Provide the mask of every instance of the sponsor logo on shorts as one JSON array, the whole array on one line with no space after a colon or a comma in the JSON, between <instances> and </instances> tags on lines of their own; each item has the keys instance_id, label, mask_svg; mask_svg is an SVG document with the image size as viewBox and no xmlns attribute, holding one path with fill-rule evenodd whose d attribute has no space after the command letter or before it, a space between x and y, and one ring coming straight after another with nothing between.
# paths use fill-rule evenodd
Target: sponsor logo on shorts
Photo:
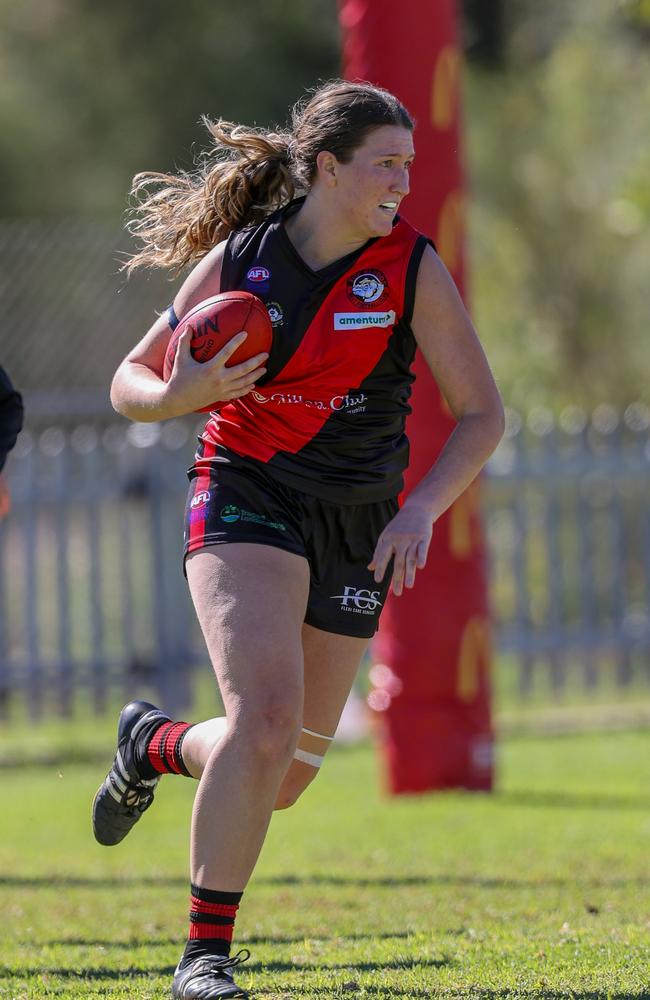
<instances>
[{"instance_id":1,"label":"sponsor logo on shorts","mask_svg":"<svg viewBox=\"0 0 650 1000\"><path fill-rule=\"evenodd\" d=\"M396 321L396 314L394 310L389 310L384 312L336 312L334 315L334 330L366 329L374 327L385 328L394 325Z\"/></svg>"},{"instance_id":2,"label":"sponsor logo on shorts","mask_svg":"<svg viewBox=\"0 0 650 1000\"><path fill-rule=\"evenodd\" d=\"M270 288L271 273L269 269L261 265L255 265L248 270L246 277L246 289L258 295L263 294L268 292Z\"/></svg>"},{"instance_id":3,"label":"sponsor logo on shorts","mask_svg":"<svg viewBox=\"0 0 650 1000\"><path fill-rule=\"evenodd\" d=\"M284 316L282 308L278 302L274 301L267 303L267 308L272 325L274 328L282 325L284 321Z\"/></svg>"},{"instance_id":4,"label":"sponsor logo on shorts","mask_svg":"<svg viewBox=\"0 0 650 1000\"><path fill-rule=\"evenodd\" d=\"M201 506L205 504L209 501L210 497L210 493L207 491L203 491L196 494L193 498L191 502L191 508L196 508Z\"/></svg>"},{"instance_id":5,"label":"sponsor logo on shorts","mask_svg":"<svg viewBox=\"0 0 650 1000\"><path fill-rule=\"evenodd\" d=\"M251 395L255 401L261 404L274 403L278 405L301 405L327 411L345 411L351 415L365 411L368 398L363 392L356 395L347 394L334 396L327 400L314 400L306 398L300 394L278 392L267 396L257 390L252 390Z\"/></svg>"},{"instance_id":6,"label":"sponsor logo on shorts","mask_svg":"<svg viewBox=\"0 0 650 1000\"><path fill-rule=\"evenodd\" d=\"M283 532L287 530L286 525L278 521L274 521L263 514L259 514L239 507L235 505L230 504L223 507L220 513L220 518L227 523L234 523L238 521L257 524Z\"/></svg>"},{"instance_id":7,"label":"sponsor logo on shorts","mask_svg":"<svg viewBox=\"0 0 650 1000\"><path fill-rule=\"evenodd\" d=\"M343 594L337 595L333 595L330 599L336 600L340 602L340 610L348 613L352 613L368 615L374 615L383 604L379 599L380 590L371 591L366 589L358 589L346 585L343 589Z\"/></svg>"},{"instance_id":8,"label":"sponsor logo on shorts","mask_svg":"<svg viewBox=\"0 0 650 1000\"><path fill-rule=\"evenodd\" d=\"M381 305L388 296L386 276L380 271L373 269L365 271L357 272L348 279L346 286L348 298L356 304L365 307Z\"/></svg>"}]
</instances>

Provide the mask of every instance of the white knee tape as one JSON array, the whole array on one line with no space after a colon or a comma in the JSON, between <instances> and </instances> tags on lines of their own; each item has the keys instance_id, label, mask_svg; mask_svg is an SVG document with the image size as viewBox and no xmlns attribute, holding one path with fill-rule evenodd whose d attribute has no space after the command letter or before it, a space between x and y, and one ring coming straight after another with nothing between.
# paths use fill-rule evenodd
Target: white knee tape
<instances>
[{"instance_id":1,"label":"white knee tape","mask_svg":"<svg viewBox=\"0 0 650 1000\"><path fill-rule=\"evenodd\" d=\"M316 768L320 768L324 760L324 756L309 752L298 747L294 754L294 758L300 761ZM317 738L329 742L335 738L332 736L326 736L309 729L303 727L302 732L308 736Z\"/></svg>"},{"instance_id":2,"label":"white knee tape","mask_svg":"<svg viewBox=\"0 0 650 1000\"><path fill-rule=\"evenodd\" d=\"M320 756L303 750L297 747L294 754L294 758L316 768L320 768L324 760L324 756Z\"/></svg>"},{"instance_id":3,"label":"white knee tape","mask_svg":"<svg viewBox=\"0 0 650 1000\"><path fill-rule=\"evenodd\" d=\"M302 732L308 735L321 739L329 741L333 741L334 736L326 736L322 734L318 733L307 728L303 727Z\"/></svg>"}]
</instances>

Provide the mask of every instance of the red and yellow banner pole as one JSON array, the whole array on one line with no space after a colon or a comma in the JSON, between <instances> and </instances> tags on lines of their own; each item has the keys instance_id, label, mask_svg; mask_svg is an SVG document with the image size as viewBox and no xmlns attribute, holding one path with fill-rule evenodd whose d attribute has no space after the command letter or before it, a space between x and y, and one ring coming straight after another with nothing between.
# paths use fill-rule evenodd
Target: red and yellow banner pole
<instances>
[{"instance_id":1,"label":"red and yellow banner pole","mask_svg":"<svg viewBox=\"0 0 650 1000\"><path fill-rule=\"evenodd\" d=\"M490 717L490 643L484 541L479 506L480 486L475 482L436 524L426 569L418 574L416 588L388 601L373 649L375 689L370 700L381 712L382 745L388 773L388 788L395 794L453 787L481 790L491 789L493 736ZM460 89L461 64L456 0L339 0L345 78L367 80L396 94L416 119L415 154L411 191L403 215L432 239L463 296L466 290L464 196L461 151ZM455 424L422 357L418 353L412 415L406 427L411 441L411 459L406 479L405 494L423 477L435 460Z\"/></svg>"}]
</instances>

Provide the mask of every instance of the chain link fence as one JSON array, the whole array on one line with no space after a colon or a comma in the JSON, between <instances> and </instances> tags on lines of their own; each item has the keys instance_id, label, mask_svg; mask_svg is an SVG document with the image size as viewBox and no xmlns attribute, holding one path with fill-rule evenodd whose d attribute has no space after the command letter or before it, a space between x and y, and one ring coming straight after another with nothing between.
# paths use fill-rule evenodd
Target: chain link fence
<instances>
[{"instance_id":1,"label":"chain link fence","mask_svg":"<svg viewBox=\"0 0 650 1000\"><path fill-rule=\"evenodd\" d=\"M128 237L118 227L68 219L57 223L19 221L0 223L0 296L4 319L1 340L0 361L25 396L27 421L32 424L56 419L68 422L85 417L110 417L108 386L118 363L144 333L173 296L174 285L160 272L137 274L129 280L119 268L128 247Z\"/></svg>"}]
</instances>

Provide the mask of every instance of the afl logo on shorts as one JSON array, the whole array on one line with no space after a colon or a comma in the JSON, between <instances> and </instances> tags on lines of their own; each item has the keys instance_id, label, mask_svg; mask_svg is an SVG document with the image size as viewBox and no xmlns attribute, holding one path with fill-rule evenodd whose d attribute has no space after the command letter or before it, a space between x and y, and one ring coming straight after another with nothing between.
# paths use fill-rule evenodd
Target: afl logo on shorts
<instances>
[{"instance_id":1,"label":"afl logo on shorts","mask_svg":"<svg viewBox=\"0 0 650 1000\"><path fill-rule=\"evenodd\" d=\"M210 497L210 492L204 491L196 494L192 499L191 504L191 508L196 508L205 504L209 501Z\"/></svg>"},{"instance_id":2,"label":"afl logo on shorts","mask_svg":"<svg viewBox=\"0 0 650 1000\"><path fill-rule=\"evenodd\" d=\"M386 277L378 270L370 270L368 271L358 272L350 277L347 282L347 292L350 300L363 307L367 307L380 305L388 296Z\"/></svg>"},{"instance_id":3,"label":"afl logo on shorts","mask_svg":"<svg viewBox=\"0 0 650 1000\"><path fill-rule=\"evenodd\" d=\"M246 275L246 289L256 294L261 294L269 291L271 274L268 268L261 265L255 265L249 269Z\"/></svg>"}]
</instances>

